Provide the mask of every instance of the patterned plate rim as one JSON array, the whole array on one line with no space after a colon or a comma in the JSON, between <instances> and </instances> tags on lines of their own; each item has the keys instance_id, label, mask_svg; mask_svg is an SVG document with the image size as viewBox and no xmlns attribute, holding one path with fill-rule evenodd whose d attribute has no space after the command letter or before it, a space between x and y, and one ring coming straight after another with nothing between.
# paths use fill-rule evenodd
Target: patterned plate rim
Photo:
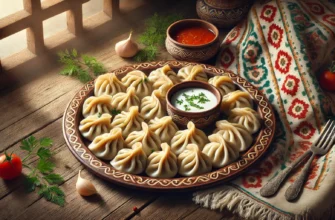
<instances>
[{"instance_id":1,"label":"patterned plate rim","mask_svg":"<svg viewBox=\"0 0 335 220\"><path fill-rule=\"evenodd\" d=\"M125 186L150 190L170 191L183 190L192 190L210 186L214 184L221 183L239 175L263 156L269 147L275 132L275 116L271 105L266 97L254 86L243 78L229 71L204 64L200 64L205 70L205 72L215 75L227 75L238 85L250 94L257 105L262 114L263 124L263 128L261 129L254 145L250 147L248 151L242 155L240 159L222 168L199 176L162 179L148 177L130 174L115 170L111 165L99 159L94 155L90 151L85 145L81 138L76 121L77 114L82 114L78 110L82 103L94 88L94 81L89 82L75 94L74 98L70 101L65 110L63 118L63 135L70 150L81 163L95 174L109 181ZM167 64L174 68L179 68L190 65L195 65L199 63L179 61L159 61L125 66L112 71L116 74L123 74L136 69L144 70L158 68Z\"/></svg>"}]
</instances>

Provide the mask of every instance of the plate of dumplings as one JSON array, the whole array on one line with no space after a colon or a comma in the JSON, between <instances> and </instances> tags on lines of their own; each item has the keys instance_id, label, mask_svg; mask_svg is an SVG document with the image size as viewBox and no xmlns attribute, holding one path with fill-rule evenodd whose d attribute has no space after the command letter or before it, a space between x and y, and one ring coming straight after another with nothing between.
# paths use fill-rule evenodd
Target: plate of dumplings
<instances>
[{"instance_id":1,"label":"plate of dumplings","mask_svg":"<svg viewBox=\"0 0 335 220\"><path fill-rule=\"evenodd\" d=\"M114 183L129 187L160 191L193 190L207 187L224 182L239 175L263 156L269 148L275 132L275 117L271 105L264 95L254 86L243 78L229 71L202 64L179 61L160 61L126 66L100 76L88 83L75 95L66 108L63 119L63 133L69 149L80 162L98 176ZM171 116L167 114L166 95L170 88L179 83L191 80L196 80L206 82L216 87L221 94L220 117L214 124L202 129L197 128L193 122L189 121L186 128L178 127Z\"/></svg>"}]
</instances>

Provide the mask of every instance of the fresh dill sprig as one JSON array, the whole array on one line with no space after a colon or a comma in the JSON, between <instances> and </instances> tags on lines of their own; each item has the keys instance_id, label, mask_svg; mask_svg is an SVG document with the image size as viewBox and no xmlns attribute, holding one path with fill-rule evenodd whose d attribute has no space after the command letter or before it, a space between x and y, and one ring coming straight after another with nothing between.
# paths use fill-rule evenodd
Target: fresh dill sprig
<instances>
[{"instance_id":1,"label":"fresh dill sprig","mask_svg":"<svg viewBox=\"0 0 335 220\"><path fill-rule=\"evenodd\" d=\"M99 75L106 72L106 70L102 63L98 62L94 57L86 55L79 55L76 49L69 50L67 48L65 51L61 51L58 53L59 61L60 63L64 64L64 67L60 74L75 77L81 81L82 82L87 82Z\"/></svg>"},{"instance_id":2,"label":"fresh dill sprig","mask_svg":"<svg viewBox=\"0 0 335 220\"><path fill-rule=\"evenodd\" d=\"M149 45L139 51L134 58L135 61L139 62L154 61L157 56L158 52L158 48L156 46L150 45Z\"/></svg>"},{"instance_id":3,"label":"fresh dill sprig","mask_svg":"<svg viewBox=\"0 0 335 220\"><path fill-rule=\"evenodd\" d=\"M184 104L186 105L184 105L185 111L187 111L191 110L188 105Z\"/></svg>"},{"instance_id":4,"label":"fresh dill sprig","mask_svg":"<svg viewBox=\"0 0 335 220\"><path fill-rule=\"evenodd\" d=\"M140 50L134 58L136 62L153 61L157 57L158 51L158 47L164 46L166 35L166 31L170 24L174 22L183 18L183 16L179 14L172 14L163 16L156 13L146 21L146 28L144 32L139 36L139 42L143 44L145 47L144 49Z\"/></svg>"}]
</instances>

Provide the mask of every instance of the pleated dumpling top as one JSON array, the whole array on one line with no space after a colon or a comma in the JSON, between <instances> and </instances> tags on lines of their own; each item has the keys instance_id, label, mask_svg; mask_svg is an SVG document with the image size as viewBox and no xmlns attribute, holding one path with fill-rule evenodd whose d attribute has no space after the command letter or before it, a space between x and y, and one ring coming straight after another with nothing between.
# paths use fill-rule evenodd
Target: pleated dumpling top
<instances>
[{"instance_id":1,"label":"pleated dumpling top","mask_svg":"<svg viewBox=\"0 0 335 220\"><path fill-rule=\"evenodd\" d=\"M146 169L146 174L151 177L160 178L170 178L174 177L177 173L178 172L177 159L176 155L172 152L170 146L166 143L162 143L161 145L162 151L156 151L151 154L148 158L148 165Z\"/></svg>"},{"instance_id":2,"label":"pleated dumpling top","mask_svg":"<svg viewBox=\"0 0 335 220\"><path fill-rule=\"evenodd\" d=\"M196 66L187 66L180 69L177 74L179 78L183 81L190 81L194 80L206 82L208 81L208 77L204 70L202 66L198 65L194 65Z\"/></svg>"},{"instance_id":3,"label":"pleated dumpling top","mask_svg":"<svg viewBox=\"0 0 335 220\"><path fill-rule=\"evenodd\" d=\"M195 144L190 144L188 145L187 145L185 150L178 156L178 166L179 168L178 173L183 176L194 176L199 175L210 172L212 168L212 162L210 158L200 150L198 146Z\"/></svg>"},{"instance_id":4,"label":"pleated dumpling top","mask_svg":"<svg viewBox=\"0 0 335 220\"><path fill-rule=\"evenodd\" d=\"M94 91L94 95L97 96L106 95L110 95L112 96L120 92L125 92L126 90L126 88L122 83L116 76L114 73L108 73L101 75L95 80Z\"/></svg>"},{"instance_id":5,"label":"pleated dumpling top","mask_svg":"<svg viewBox=\"0 0 335 220\"><path fill-rule=\"evenodd\" d=\"M188 144L196 144L199 148L201 151L207 142L208 144L208 139L205 133L199 129L197 129L192 121L189 121L187 125L187 129L183 130L177 131L171 141L171 147L173 152L177 155L178 155L183 152Z\"/></svg>"}]
</instances>

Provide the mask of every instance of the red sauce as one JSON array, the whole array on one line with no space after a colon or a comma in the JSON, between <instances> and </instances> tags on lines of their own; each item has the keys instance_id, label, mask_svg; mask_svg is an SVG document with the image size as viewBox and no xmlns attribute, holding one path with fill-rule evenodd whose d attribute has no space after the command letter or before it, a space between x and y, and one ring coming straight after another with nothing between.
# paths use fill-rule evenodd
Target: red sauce
<instances>
[{"instance_id":1,"label":"red sauce","mask_svg":"<svg viewBox=\"0 0 335 220\"><path fill-rule=\"evenodd\" d=\"M177 32L174 38L177 42L188 45L202 45L210 42L215 38L215 34L211 31L203 27L189 27L187 28L181 29L181 30Z\"/></svg>"}]
</instances>

